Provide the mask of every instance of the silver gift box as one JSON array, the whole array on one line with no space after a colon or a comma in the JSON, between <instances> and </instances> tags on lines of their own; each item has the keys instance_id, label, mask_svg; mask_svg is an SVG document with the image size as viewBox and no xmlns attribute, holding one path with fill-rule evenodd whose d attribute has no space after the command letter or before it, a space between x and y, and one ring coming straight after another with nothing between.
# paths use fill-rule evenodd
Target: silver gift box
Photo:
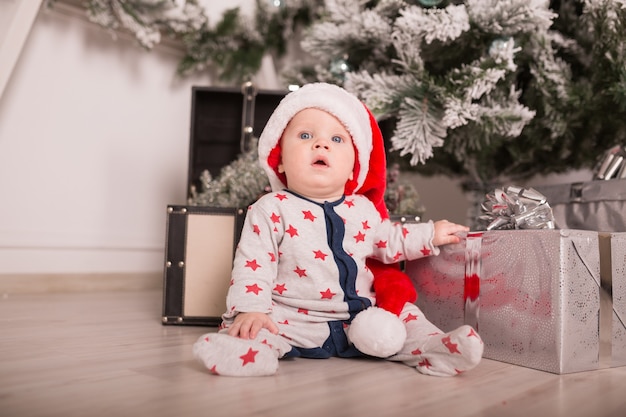
<instances>
[{"instance_id":1,"label":"silver gift box","mask_svg":"<svg viewBox=\"0 0 626 417\"><path fill-rule=\"evenodd\" d=\"M545 196L552 210L557 228L564 229L574 229L613 232L626 232L626 179L609 179L574 183L540 186L534 188Z\"/></svg>"},{"instance_id":2,"label":"silver gift box","mask_svg":"<svg viewBox=\"0 0 626 417\"><path fill-rule=\"evenodd\" d=\"M626 340L623 323L616 325L611 319L615 303L623 310L626 299L611 297L611 288L616 289L615 283L602 282L600 274L600 256L598 232L579 230L496 230L483 232L463 234L461 243L441 247L440 255L407 262L406 271L413 281L419 294L417 304L431 321L447 332L465 323L476 327L484 342L486 358L559 374L591 370L605 367L626 365L624 354ZM623 273L611 277L622 285L626 278Z\"/></svg>"},{"instance_id":3,"label":"silver gift box","mask_svg":"<svg viewBox=\"0 0 626 417\"><path fill-rule=\"evenodd\" d=\"M607 290L600 293L603 304L601 322L611 324L612 332L604 332L605 339L601 345L605 351L600 355L612 358L611 366L618 366L626 363L626 329L625 325L626 319L626 233L606 233L600 232L599 237L602 287Z\"/></svg>"}]
</instances>

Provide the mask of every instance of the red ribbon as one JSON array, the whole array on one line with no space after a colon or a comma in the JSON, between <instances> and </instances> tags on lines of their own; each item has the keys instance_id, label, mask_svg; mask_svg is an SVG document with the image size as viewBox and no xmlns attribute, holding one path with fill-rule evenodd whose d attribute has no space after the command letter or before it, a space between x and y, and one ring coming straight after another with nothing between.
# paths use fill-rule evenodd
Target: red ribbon
<instances>
[{"instance_id":1,"label":"red ribbon","mask_svg":"<svg viewBox=\"0 0 626 417\"><path fill-rule=\"evenodd\" d=\"M467 234L465 252L465 266L464 287L465 323L478 330L479 307L480 285L480 278L482 262L481 261L482 232L471 232Z\"/></svg>"}]
</instances>

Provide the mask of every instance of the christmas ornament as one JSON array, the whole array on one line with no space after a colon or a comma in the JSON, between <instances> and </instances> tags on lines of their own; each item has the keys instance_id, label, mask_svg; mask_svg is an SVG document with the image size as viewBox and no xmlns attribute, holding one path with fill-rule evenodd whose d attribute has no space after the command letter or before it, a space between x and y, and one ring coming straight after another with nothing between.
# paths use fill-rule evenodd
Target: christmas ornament
<instances>
[{"instance_id":1,"label":"christmas ornament","mask_svg":"<svg viewBox=\"0 0 626 417\"><path fill-rule=\"evenodd\" d=\"M347 57L345 56L335 60L331 62L329 70L332 75L343 80L345 78L345 74L351 70L351 69L347 61Z\"/></svg>"},{"instance_id":2,"label":"christmas ornament","mask_svg":"<svg viewBox=\"0 0 626 417\"><path fill-rule=\"evenodd\" d=\"M438 6L441 2L442 4L442 0L419 0L419 4L420 4L425 7L431 7Z\"/></svg>"},{"instance_id":3,"label":"christmas ornament","mask_svg":"<svg viewBox=\"0 0 626 417\"><path fill-rule=\"evenodd\" d=\"M283 0L269 0L270 5L276 8L284 8L285 6L285 1Z\"/></svg>"},{"instance_id":4,"label":"christmas ornament","mask_svg":"<svg viewBox=\"0 0 626 417\"><path fill-rule=\"evenodd\" d=\"M488 52L491 57L495 59L506 54L511 49L514 47L514 42L513 38L509 37L502 38L497 38L490 44Z\"/></svg>"}]
</instances>

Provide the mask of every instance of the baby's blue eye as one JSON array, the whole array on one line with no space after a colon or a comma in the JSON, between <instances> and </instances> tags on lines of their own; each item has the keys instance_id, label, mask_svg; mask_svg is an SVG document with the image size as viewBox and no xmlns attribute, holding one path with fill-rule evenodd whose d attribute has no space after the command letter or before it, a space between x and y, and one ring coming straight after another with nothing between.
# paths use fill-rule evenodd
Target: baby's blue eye
<instances>
[{"instance_id":1,"label":"baby's blue eye","mask_svg":"<svg viewBox=\"0 0 626 417\"><path fill-rule=\"evenodd\" d=\"M333 142L339 143L343 142L343 141L342 137L338 136L333 136L332 139Z\"/></svg>"},{"instance_id":2,"label":"baby's blue eye","mask_svg":"<svg viewBox=\"0 0 626 417\"><path fill-rule=\"evenodd\" d=\"M300 134L300 138L303 139L310 139L311 137L310 133L304 132Z\"/></svg>"}]
</instances>

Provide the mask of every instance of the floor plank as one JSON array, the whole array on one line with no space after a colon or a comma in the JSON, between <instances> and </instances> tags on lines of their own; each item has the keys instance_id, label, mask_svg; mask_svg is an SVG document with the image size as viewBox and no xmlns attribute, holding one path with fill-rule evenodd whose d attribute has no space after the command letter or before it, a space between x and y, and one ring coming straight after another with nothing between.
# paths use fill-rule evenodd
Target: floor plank
<instances>
[{"instance_id":1,"label":"floor plank","mask_svg":"<svg viewBox=\"0 0 626 417\"><path fill-rule=\"evenodd\" d=\"M70 417L75 416L243 416L402 416L415 415L436 416L525 416L612 417L626 415L626 367L563 375L557 375L485 359L475 370L454 378L426 377L403 365L380 360L331 358L327 360L295 359L281 361L278 374L272 377L250 378L219 377L210 374L192 358L191 345L200 335L215 328L178 326L163 326L160 321L161 292L141 291L4 295L0 301L0 415L13 417L30 416Z\"/></svg>"}]
</instances>

